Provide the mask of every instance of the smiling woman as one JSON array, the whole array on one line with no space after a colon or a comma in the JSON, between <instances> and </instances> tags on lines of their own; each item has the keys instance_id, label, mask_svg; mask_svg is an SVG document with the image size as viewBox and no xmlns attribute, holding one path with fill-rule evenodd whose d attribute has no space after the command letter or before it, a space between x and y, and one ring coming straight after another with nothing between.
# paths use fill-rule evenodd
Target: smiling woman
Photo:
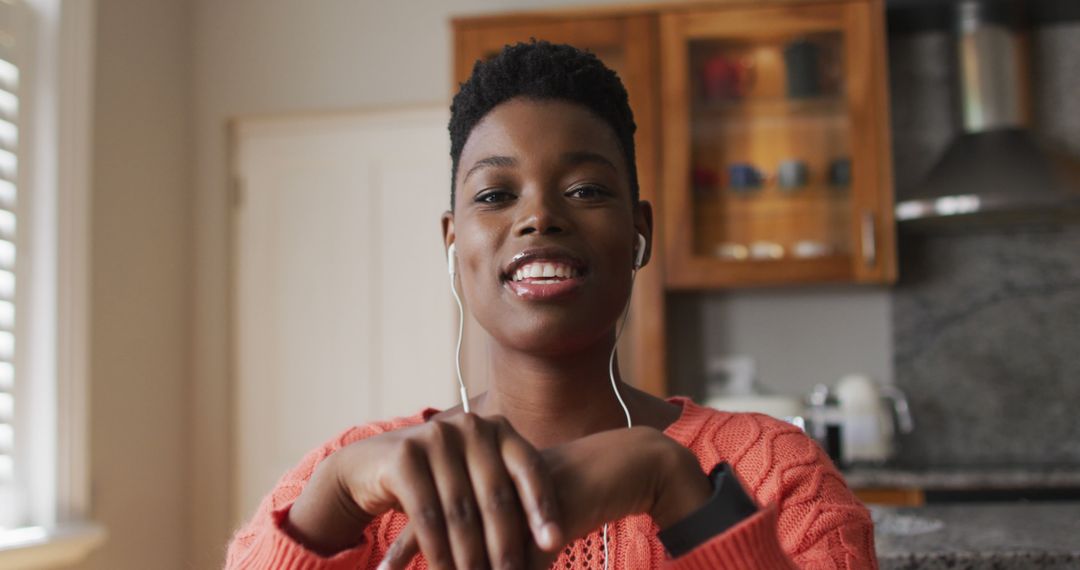
<instances>
[{"instance_id":1,"label":"smiling woman","mask_svg":"<svg viewBox=\"0 0 1080 570\"><path fill-rule=\"evenodd\" d=\"M633 145L634 122L622 83L594 56L569 46L535 42L506 47L495 59L478 64L454 100L450 124L452 168L451 208L441 219L454 279L485 334L491 389L447 411L427 409L413 416L352 428L308 455L263 501L253 519L233 537L226 563L228 568L484 568L653 568L875 568L871 518L815 443L796 428L761 415L724 413L700 407L685 398L659 399L623 383L613 359L619 320L630 298L635 272L648 263L653 233L652 206L639 200Z\"/></svg>"},{"instance_id":2,"label":"smiling woman","mask_svg":"<svg viewBox=\"0 0 1080 570\"><path fill-rule=\"evenodd\" d=\"M519 357L501 358L502 347L514 347L514 353L545 347L549 352L579 351L587 344L605 356L610 350L612 329L629 296L636 235L652 236L651 210L648 203L635 203L626 162L612 128L583 105L562 100L536 100L518 96L495 107L473 129L461 152L460 163L470 168L456 187L454 209L442 217L446 244L455 243L466 302L479 323L494 339L492 363L504 368ZM577 276L554 283L540 283L548 266L575 270ZM527 279L511 279L519 268L531 271ZM493 379L511 371L494 369ZM500 156L496 164L478 164Z\"/></svg>"}]
</instances>

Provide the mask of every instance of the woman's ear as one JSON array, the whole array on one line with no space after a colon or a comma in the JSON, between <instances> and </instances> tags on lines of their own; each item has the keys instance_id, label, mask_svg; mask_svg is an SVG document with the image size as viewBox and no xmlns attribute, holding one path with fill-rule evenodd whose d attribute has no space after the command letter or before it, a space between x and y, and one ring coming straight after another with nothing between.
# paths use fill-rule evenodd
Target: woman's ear
<instances>
[{"instance_id":1,"label":"woman's ear","mask_svg":"<svg viewBox=\"0 0 1080 570\"><path fill-rule=\"evenodd\" d=\"M648 264L653 250L653 212L651 204L648 201L640 200L634 209L634 224L636 233L644 237L645 243L645 251L642 259L641 266L642 267Z\"/></svg>"},{"instance_id":2,"label":"woman's ear","mask_svg":"<svg viewBox=\"0 0 1080 570\"><path fill-rule=\"evenodd\" d=\"M453 212L447 211L442 214L441 219L442 232L444 241L444 250L447 250L451 244L455 243L456 237L454 227L454 219Z\"/></svg>"}]
</instances>

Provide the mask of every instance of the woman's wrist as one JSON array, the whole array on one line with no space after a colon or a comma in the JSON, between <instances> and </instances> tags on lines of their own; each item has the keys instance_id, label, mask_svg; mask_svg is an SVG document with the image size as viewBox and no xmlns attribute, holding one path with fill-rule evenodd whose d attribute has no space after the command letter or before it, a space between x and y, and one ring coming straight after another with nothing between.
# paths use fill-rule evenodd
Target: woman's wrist
<instances>
[{"instance_id":1,"label":"woman's wrist","mask_svg":"<svg viewBox=\"0 0 1080 570\"><path fill-rule=\"evenodd\" d=\"M650 514L654 521L661 529L665 529L699 509L711 498L713 488L706 474L702 472L695 456L689 450L674 442L669 452L671 456L658 463L667 467L660 478L660 485L653 508Z\"/></svg>"},{"instance_id":2,"label":"woman's wrist","mask_svg":"<svg viewBox=\"0 0 1080 570\"><path fill-rule=\"evenodd\" d=\"M288 518L284 521L283 530L295 540L310 550L324 556L330 556L359 544L363 531L373 519L359 508L352 499L337 470L340 450L322 462L290 509Z\"/></svg>"}]
</instances>

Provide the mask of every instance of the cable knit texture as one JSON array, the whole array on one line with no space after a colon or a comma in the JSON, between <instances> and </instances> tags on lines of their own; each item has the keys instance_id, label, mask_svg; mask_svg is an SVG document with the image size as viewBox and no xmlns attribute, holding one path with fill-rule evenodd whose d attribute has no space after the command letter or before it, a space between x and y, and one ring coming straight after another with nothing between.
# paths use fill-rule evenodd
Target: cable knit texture
<instances>
[{"instance_id":1,"label":"cable knit texture","mask_svg":"<svg viewBox=\"0 0 1080 570\"><path fill-rule=\"evenodd\" d=\"M760 414L729 413L698 406L686 398L676 397L668 401L683 408L682 415L663 432L696 454L704 473L726 460L761 507L759 512L678 558L670 559L656 536L660 530L647 515L630 516L609 524L609 550L612 569L666 568L670 570L765 569L877 569L871 520L867 509L856 499L820 447L795 426ZM376 518L365 531L362 544L327 559L305 549L282 530L290 508L319 463L340 448L358 440L425 421L438 411L430 408L414 416L354 427L307 455L298 466L284 475L271 493L264 498L252 520L236 532L228 548L225 569L293 568L298 569L374 569L409 519L402 513L390 512ZM552 569L600 569L604 566L601 528L565 547ZM427 569L426 561L419 555L409 568Z\"/></svg>"}]
</instances>

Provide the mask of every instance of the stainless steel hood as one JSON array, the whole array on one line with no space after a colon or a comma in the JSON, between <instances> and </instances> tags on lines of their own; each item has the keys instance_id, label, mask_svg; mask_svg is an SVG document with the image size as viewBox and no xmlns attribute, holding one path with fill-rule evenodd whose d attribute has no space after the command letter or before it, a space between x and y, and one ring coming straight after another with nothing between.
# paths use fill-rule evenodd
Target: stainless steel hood
<instances>
[{"instance_id":1,"label":"stainless steel hood","mask_svg":"<svg viewBox=\"0 0 1080 570\"><path fill-rule=\"evenodd\" d=\"M897 203L896 218L904 227L913 229L1023 222L1054 222L1080 220L1080 161L1057 151L1027 130L1030 120L1030 95L1029 58L1025 39L1017 28L1013 10L1022 6L1012 2L964 0L956 5L956 51L958 56L960 104L963 112L963 133L954 140L919 188Z\"/></svg>"}]
</instances>

